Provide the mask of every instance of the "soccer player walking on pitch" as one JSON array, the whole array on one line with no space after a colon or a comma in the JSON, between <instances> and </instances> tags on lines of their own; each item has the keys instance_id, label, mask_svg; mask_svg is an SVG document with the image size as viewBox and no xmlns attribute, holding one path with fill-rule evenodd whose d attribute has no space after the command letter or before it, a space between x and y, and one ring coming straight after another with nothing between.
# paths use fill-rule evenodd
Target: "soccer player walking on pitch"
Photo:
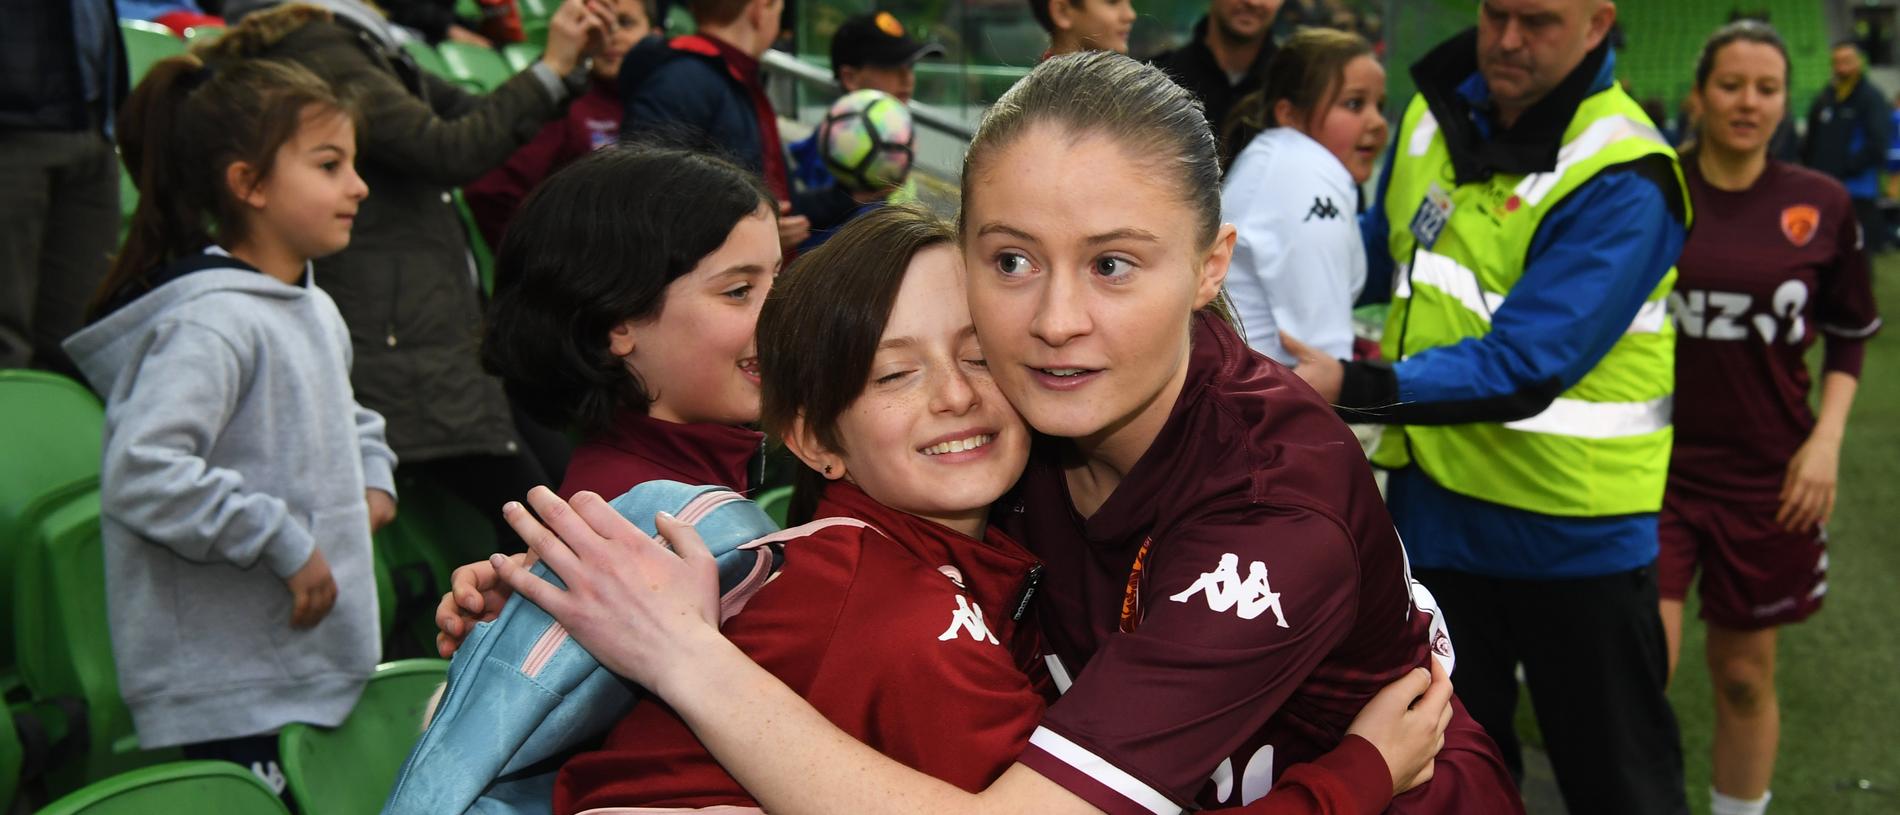
<instances>
[{"instance_id":1,"label":"soccer player walking on pitch","mask_svg":"<svg viewBox=\"0 0 1900 815\"><path fill-rule=\"evenodd\" d=\"M1709 669L1717 689L1711 811L1716 815L1761 815L1766 809L1780 728L1774 677L1777 626L1804 620L1818 609L1826 592L1825 523L1834 505L1839 452L1868 337L1879 329L1860 231L1847 189L1827 175L1767 158L1768 141L1786 112L1789 63L1785 47L1772 27L1744 20L1712 34L1697 63L1694 92L1704 113L1696 146L1682 161L1698 223L1679 260L1680 279L1671 300L1678 329L1676 435L1660 523L1659 587L1672 673L1680 647L1683 601L1698 570ZM1819 417L1809 409L1806 352L1823 334L1826 339Z\"/></svg>"}]
</instances>

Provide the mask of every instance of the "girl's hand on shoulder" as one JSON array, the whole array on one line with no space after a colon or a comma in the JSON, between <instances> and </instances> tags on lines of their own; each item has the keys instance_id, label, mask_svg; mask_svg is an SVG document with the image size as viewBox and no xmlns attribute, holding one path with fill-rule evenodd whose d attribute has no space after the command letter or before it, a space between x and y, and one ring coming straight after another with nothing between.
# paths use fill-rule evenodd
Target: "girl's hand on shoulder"
<instances>
[{"instance_id":1,"label":"girl's hand on shoulder","mask_svg":"<svg viewBox=\"0 0 1900 815\"><path fill-rule=\"evenodd\" d=\"M1394 780L1392 792L1395 796L1429 781L1433 774L1435 758L1444 743L1444 734L1452 717L1452 688L1448 673L1437 659L1433 657L1429 673L1423 668L1415 669L1387 686L1372 698L1350 724L1348 734L1358 735L1372 743L1385 760Z\"/></svg>"},{"instance_id":2,"label":"girl's hand on shoulder","mask_svg":"<svg viewBox=\"0 0 1900 815\"><path fill-rule=\"evenodd\" d=\"M1817 434L1809 436L1789 463L1780 494L1780 504L1775 521L1790 533L1806 531L1828 522L1836 501L1840 438Z\"/></svg>"},{"instance_id":3,"label":"girl's hand on shoulder","mask_svg":"<svg viewBox=\"0 0 1900 815\"><path fill-rule=\"evenodd\" d=\"M337 594L337 587L327 562L320 549L313 547L310 555L305 564L295 573L284 581L292 595L293 603L290 623L293 628L304 629L316 626L332 610Z\"/></svg>"},{"instance_id":4,"label":"girl's hand on shoulder","mask_svg":"<svg viewBox=\"0 0 1900 815\"><path fill-rule=\"evenodd\" d=\"M499 554L490 558L503 582L554 616L594 657L617 674L666 696L674 681L692 675L694 646L719 636L718 566L692 527L662 513L657 520L660 540L647 536L593 492L578 492L570 503L539 486L527 496L534 515L517 502L504 507L504 516L535 554L568 584L564 591Z\"/></svg>"},{"instance_id":5,"label":"girl's hand on shoulder","mask_svg":"<svg viewBox=\"0 0 1900 815\"><path fill-rule=\"evenodd\" d=\"M395 519L397 511L395 499L390 494L379 489L367 489L365 493L371 532L376 532Z\"/></svg>"}]
</instances>

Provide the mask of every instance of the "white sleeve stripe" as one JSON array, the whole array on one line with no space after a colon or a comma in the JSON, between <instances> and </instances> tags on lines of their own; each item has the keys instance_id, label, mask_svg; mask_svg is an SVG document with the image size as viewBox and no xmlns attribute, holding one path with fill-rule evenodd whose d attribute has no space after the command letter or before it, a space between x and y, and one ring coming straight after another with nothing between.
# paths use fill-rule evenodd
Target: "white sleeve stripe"
<instances>
[{"instance_id":1,"label":"white sleeve stripe","mask_svg":"<svg viewBox=\"0 0 1900 815\"><path fill-rule=\"evenodd\" d=\"M1181 807L1159 792L1079 745L1045 727L1038 727L1029 740L1031 744L1083 774L1108 787L1132 802L1158 815L1179 815Z\"/></svg>"},{"instance_id":2,"label":"white sleeve stripe","mask_svg":"<svg viewBox=\"0 0 1900 815\"><path fill-rule=\"evenodd\" d=\"M1822 329L1828 334L1846 339L1856 339L1868 337L1879 331L1883 324L1881 319L1877 318L1870 323L1859 328L1841 326L1830 324L1823 324Z\"/></svg>"}]
</instances>

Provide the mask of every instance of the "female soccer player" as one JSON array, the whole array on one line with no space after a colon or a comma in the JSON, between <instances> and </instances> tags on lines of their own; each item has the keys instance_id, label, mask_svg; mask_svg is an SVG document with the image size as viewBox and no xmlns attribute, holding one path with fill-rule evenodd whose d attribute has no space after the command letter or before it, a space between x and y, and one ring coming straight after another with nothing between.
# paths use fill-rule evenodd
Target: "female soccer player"
<instances>
[{"instance_id":1,"label":"female soccer player","mask_svg":"<svg viewBox=\"0 0 1900 815\"><path fill-rule=\"evenodd\" d=\"M839 730L720 636L706 610L715 607L709 557L675 558L650 542L608 550L569 511L552 513L560 532L634 567L581 569L551 610L607 666L662 696L742 785L774 812L1163 812L1244 804L1263 796L1279 768L1318 758L1337 745L1354 713L1383 685L1431 661L1430 614L1414 605L1401 547L1352 435L1299 379L1252 352L1212 308L1231 257L1235 230L1220 223L1215 142L1192 98L1157 70L1112 53L1090 53L1046 61L992 107L965 157L962 246L975 329L998 387L1042 437L1014 497L1002 501L997 519L1046 564L1036 611L1061 699L1050 707L1018 762L981 793L964 792L879 755ZM1458 706L1429 782L1389 801L1400 812L1522 812L1512 782L1482 730ZM1326 759L1360 779L1361 807L1377 812L1392 792L1412 786L1349 742ZM526 540L550 552L562 544L515 505L507 514ZM504 560L503 579L546 600L545 584ZM694 552L691 530L666 527L673 545Z\"/></svg>"},{"instance_id":2,"label":"female soccer player","mask_svg":"<svg viewBox=\"0 0 1900 815\"><path fill-rule=\"evenodd\" d=\"M1694 95L1702 113L1697 147L1682 162L1697 221L1678 262L1680 277L1670 302L1678 327L1674 447L1660 523L1659 587L1672 671L1679 651L1683 600L1698 569L1709 668L1717 688L1712 811L1718 815L1761 813L1766 808L1780 725L1773 678L1777 626L1803 620L1818 610L1826 589L1825 523L1835 503L1838 456L1867 340L1879 327L1859 228L1846 190L1828 176L1768 158L1768 144L1786 110L1789 64L1781 38L1765 23L1745 21L1725 26L1708 39L1696 66ZM1810 410L1805 351L1823 334L1826 338L1819 416Z\"/></svg>"}]
</instances>

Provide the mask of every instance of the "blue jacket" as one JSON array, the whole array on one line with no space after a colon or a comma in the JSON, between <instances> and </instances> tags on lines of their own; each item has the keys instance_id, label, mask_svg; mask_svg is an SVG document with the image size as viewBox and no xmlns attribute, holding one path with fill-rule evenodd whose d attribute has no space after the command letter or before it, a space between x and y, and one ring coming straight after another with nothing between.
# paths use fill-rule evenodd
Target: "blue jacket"
<instances>
[{"instance_id":1,"label":"blue jacket","mask_svg":"<svg viewBox=\"0 0 1900 815\"><path fill-rule=\"evenodd\" d=\"M621 132L623 140L655 140L716 151L741 166L763 172L764 147L759 119L745 84L734 75L721 57L679 47L660 36L651 36L636 45L624 58L618 81L625 107ZM829 187L789 193L793 212L809 217L815 230L843 223L858 206L844 190Z\"/></svg>"},{"instance_id":2,"label":"blue jacket","mask_svg":"<svg viewBox=\"0 0 1900 815\"><path fill-rule=\"evenodd\" d=\"M1881 95L1863 75L1844 99L1839 98L1831 85L1817 95L1808 113L1806 135L1802 147L1802 163L1841 181L1854 199L1878 198L1878 175L1892 138L1889 107Z\"/></svg>"},{"instance_id":3,"label":"blue jacket","mask_svg":"<svg viewBox=\"0 0 1900 815\"><path fill-rule=\"evenodd\" d=\"M1605 172L1582 186L1545 217L1532 241L1523 276L1493 316L1492 331L1484 337L1424 351L1385 367L1383 363L1351 363L1340 402L1348 408L1401 403L1403 407L1371 418L1382 421L1448 423L1482 420L1501 403L1523 401L1525 393L1558 393L1574 385L1606 355L1680 253L1686 234L1677 179L1652 167L1634 165ZM1541 515L1462 496L1441 487L1414 466L1392 473L1387 501L1414 565L1529 580L1586 577L1631 570L1652 563L1658 550L1655 514L1578 519ZM1475 70L1448 76L1427 70L1447 57L1436 51L1412 69L1422 94L1452 94L1486 141L1506 138L1490 115L1489 88ZM1396 145L1388 153L1376 203L1361 217L1369 267L1366 291L1389 295L1393 271L1385 203ZM1571 107L1547 112L1546 121L1564 120L1582 97L1608 89L1614 81L1614 54L1605 45L1577 70L1591 72L1589 83L1569 81L1541 104ZM1561 125L1545 137L1548 161L1554 161ZM1536 106L1519 120L1521 128L1540 112ZM1521 146L1527 141L1521 131L1507 136Z\"/></svg>"}]
</instances>

